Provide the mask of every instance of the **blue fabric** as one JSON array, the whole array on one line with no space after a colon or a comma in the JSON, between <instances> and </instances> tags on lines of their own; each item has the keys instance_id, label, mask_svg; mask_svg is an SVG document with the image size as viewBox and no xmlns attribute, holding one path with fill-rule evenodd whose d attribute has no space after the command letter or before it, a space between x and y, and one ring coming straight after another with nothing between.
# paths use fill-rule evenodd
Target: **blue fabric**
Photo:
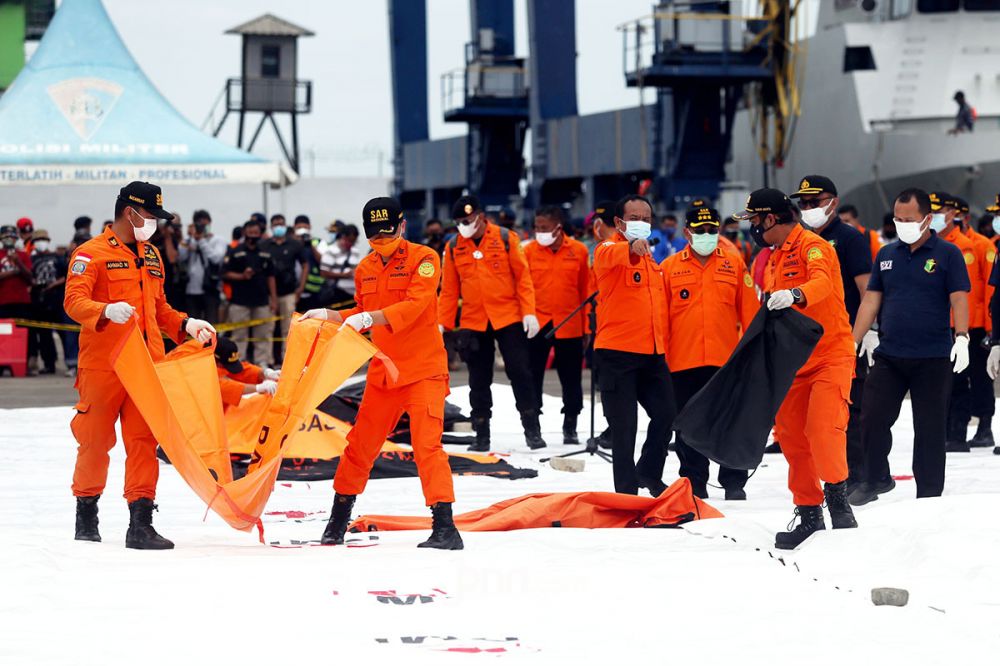
<instances>
[{"instance_id":1,"label":"blue fabric","mask_svg":"<svg viewBox=\"0 0 1000 666\"><path fill-rule=\"evenodd\" d=\"M879 321L880 344L874 353L901 358L948 358L953 343L950 320L950 294L957 292L969 292L971 287L963 254L956 246L940 239L932 232L930 238L913 253L905 243L897 241L882 248L876 257L867 289L883 293Z\"/></svg>"}]
</instances>

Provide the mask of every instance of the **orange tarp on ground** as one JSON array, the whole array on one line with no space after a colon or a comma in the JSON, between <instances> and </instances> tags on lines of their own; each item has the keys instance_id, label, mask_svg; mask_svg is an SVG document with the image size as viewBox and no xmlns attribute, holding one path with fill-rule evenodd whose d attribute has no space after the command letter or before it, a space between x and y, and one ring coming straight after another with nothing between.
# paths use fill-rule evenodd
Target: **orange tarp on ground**
<instances>
[{"instance_id":1,"label":"orange tarp on ground","mask_svg":"<svg viewBox=\"0 0 1000 666\"><path fill-rule=\"evenodd\" d=\"M462 531L501 531L553 527L582 528L611 528L676 526L692 520L723 517L722 513L693 495L688 479L682 478L676 481L657 498L647 498L624 494L601 492L534 494L503 501L486 508L455 516L455 525ZM426 530L431 528L431 518L371 515L361 517L350 526L352 531Z\"/></svg>"},{"instance_id":2,"label":"orange tarp on ground","mask_svg":"<svg viewBox=\"0 0 1000 666\"><path fill-rule=\"evenodd\" d=\"M351 328L317 320L293 321L277 392L273 397L268 396L251 425L240 433L226 434L220 390L212 348L194 349L154 364L137 328L133 327L113 356L114 369L176 470L203 501L233 527L245 531L261 524L259 519L272 489L280 466L282 448L293 443L303 421L311 417L313 409L377 352L377 348ZM246 477L233 481L229 453L231 446L242 449L253 449L253 463Z\"/></svg>"}]
</instances>

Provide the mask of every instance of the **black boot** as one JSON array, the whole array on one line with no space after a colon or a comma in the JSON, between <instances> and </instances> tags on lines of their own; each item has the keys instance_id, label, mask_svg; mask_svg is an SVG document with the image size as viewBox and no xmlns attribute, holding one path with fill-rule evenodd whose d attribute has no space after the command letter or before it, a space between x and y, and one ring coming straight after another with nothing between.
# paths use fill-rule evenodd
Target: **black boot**
<instances>
[{"instance_id":1,"label":"black boot","mask_svg":"<svg viewBox=\"0 0 1000 666\"><path fill-rule=\"evenodd\" d=\"M870 502L877 500L879 495L886 493L895 488L895 481L890 477L876 483L862 482L849 494L848 499L849 503L853 506L861 506Z\"/></svg>"},{"instance_id":2,"label":"black boot","mask_svg":"<svg viewBox=\"0 0 1000 666\"><path fill-rule=\"evenodd\" d=\"M417 545L418 548L431 548L445 550L461 550L465 547L453 520L451 503L440 502L431 506L433 520L431 537L427 540Z\"/></svg>"},{"instance_id":3,"label":"black boot","mask_svg":"<svg viewBox=\"0 0 1000 666\"><path fill-rule=\"evenodd\" d=\"M569 445L579 445L579 440L577 432L577 414L564 414L563 433L563 443Z\"/></svg>"},{"instance_id":4,"label":"black boot","mask_svg":"<svg viewBox=\"0 0 1000 666\"><path fill-rule=\"evenodd\" d=\"M731 487L733 488L725 488L724 491L725 501L747 501L747 495L744 488Z\"/></svg>"},{"instance_id":5,"label":"black boot","mask_svg":"<svg viewBox=\"0 0 1000 666\"><path fill-rule=\"evenodd\" d=\"M847 480L836 484L824 483L824 492L827 508L830 514L832 527L833 529L856 528L858 525L850 505L847 499Z\"/></svg>"},{"instance_id":6,"label":"black boot","mask_svg":"<svg viewBox=\"0 0 1000 666\"><path fill-rule=\"evenodd\" d=\"M539 412L536 410L530 410L521 413L521 420L524 431L526 444L532 450L543 448L547 446L541 435L539 420Z\"/></svg>"},{"instance_id":7,"label":"black boot","mask_svg":"<svg viewBox=\"0 0 1000 666\"><path fill-rule=\"evenodd\" d=\"M86 497L77 497L75 535L75 540L101 542L101 537L98 530L98 502L100 495Z\"/></svg>"},{"instance_id":8,"label":"black boot","mask_svg":"<svg viewBox=\"0 0 1000 666\"><path fill-rule=\"evenodd\" d=\"M152 499L146 498L140 498L128 504L130 515L130 523L127 531L125 544L126 548L136 549L155 550L174 549L174 543L158 534L152 526L152 514L157 508Z\"/></svg>"},{"instance_id":9,"label":"black boot","mask_svg":"<svg viewBox=\"0 0 1000 666\"><path fill-rule=\"evenodd\" d=\"M331 516L319 542L324 545L342 545L350 520L353 507L356 499L356 495L348 495L336 494L331 511Z\"/></svg>"},{"instance_id":10,"label":"black boot","mask_svg":"<svg viewBox=\"0 0 1000 666\"><path fill-rule=\"evenodd\" d=\"M996 446L991 428L991 417L981 417L974 436L969 443L971 447L991 447Z\"/></svg>"},{"instance_id":11,"label":"black boot","mask_svg":"<svg viewBox=\"0 0 1000 666\"><path fill-rule=\"evenodd\" d=\"M602 449L611 450L613 447L611 436L610 427L593 438L588 438L587 443L588 447L592 447L596 446Z\"/></svg>"},{"instance_id":12,"label":"black boot","mask_svg":"<svg viewBox=\"0 0 1000 666\"><path fill-rule=\"evenodd\" d=\"M475 443L468 447L468 451L479 452L488 452L491 446L490 437L490 417L474 417L472 421L473 428L476 434L475 439Z\"/></svg>"},{"instance_id":13,"label":"black boot","mask_svg":"<svg viewBox=\"0 0 1000 666\"><path fill-rule=\"evenodd\" d=\"M791 550L796 548L811 535L816 532L825 529L825 525L821 506L796 506L794 513L801 521L793 530L790 526L796 522L794 516L789 526L789 531L776 534L775 547L779 549Z\"/></svg>"},{"instance_id":14,"label":"black boot","mask_svg":"<svg viewBox=\"0 0 1000 666\"><path fill-rule=\"evenodd\" d=\"M781 453L781 447L779 441L775 441L765 446L764 451L765 454L772 454Z\"/></svg>"},{"instance_id":15,"label":"black boot","mask_svg":"<svg viewBox=\"0 0 1000 666\"><path fill-rule=\"evenodd\" d=\"M667 489L667 485L660 479L640 479L638 481L638 486L641 488L646 488L649 492L651 497L657 498Z\"/></svg>"}]
</instances>

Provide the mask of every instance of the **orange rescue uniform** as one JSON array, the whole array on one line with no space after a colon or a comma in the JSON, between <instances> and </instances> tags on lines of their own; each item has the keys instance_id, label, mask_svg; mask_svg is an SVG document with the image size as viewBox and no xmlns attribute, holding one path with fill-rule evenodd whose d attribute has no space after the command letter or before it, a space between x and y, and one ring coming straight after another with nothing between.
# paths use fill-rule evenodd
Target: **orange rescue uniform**
<instances>
[{"instance_id":1,"label":"orange rescue uniform","mask_svg":"<svg viewBox=\"0 0 1000 666\"><path fill-rule=\"evenodd\" d=\"M946 235L941 235L942 239L954 244L962 252L971 286L971 290L968 294L969 318L969 328L984 328L988 308L984 304L984 293L989 273L983 274L977 261L974 241L963 234L957 225L953 225L951 231Z\"/></svg>"},{"instance_id":2,"label":"orange rescue uniform","mask_svg":"<svg viewBox=\"0 0 1000 666\"><path fill-rule=\"evenodd\" d=\"M535 293L524 252L517 235L492 223L487 223L485 232L478 242L456 235L446 246L443 268L444 275L440 298L439 323L447 330L454 329L460 296L462 300L460 328L483 332L490 326L495 330L521 322L524 316L536 314Z\"/></svg>"},{"instance_id":3,"label":"orange rescue uniform","mask_svg":"<svg viewBox=\"0 0 1000 666\"><path fill-rule=\"evenodd\" d=\"M666 352L664 283L662 269L650 256L637 257L630 252L629 244L620 232L613 239L601 243L595 248L593 269L599 294L597 298L597 315L598 327L594 345L594 349L607 349L642 354L662 354Z\"/></svg>"},{"instance_id":4,"label":"orange rescue uniform","mask_svg":"<svg viewBox=\"0 0 1000 666\"><path fill-rule=\"evenodd\" d=\"M855 364L855 347L845 303L839 261L833 247L817 234L796 225L784 243L773 251L765 268L764 291L769 294L785 289L800 288L806 307L792 306L822 325L824 333L809 359L799 371L776 416L775 435L789 464L789 486L796 506L820 506L825 498L820 482L839 483L848 477L846 454L846 435L850 390Z\"/></svg>"},{"instance_id":5,"label":"orange rescue uniform","mask_svg":"<svg viewBox=\"0 0 1000 666\"><path fill-rule=\"evenodd\" d=\"M372 341L397 366L398 378L392 381L383 361L377 358L372 360L368 371L366 388L354 427L347 436L348 446L341 458L334 481L337 494L356 495L364 491L373 464L388 435L404 412L409 415L414 455L427 505L454 502L453 482L447 454L442 447L445 399L449 392L447 357L438 324L437 292L441 274L440 260L436 252L428 247L403 240L391 260L384 265L380 254L372 252L361 261L355 270L355 308L339 312L345 318L356 313L382 311L388 323L371 329Z\"/></svg>"},{"instance_id":6,"label":"orange rescue uniform","mask_svg":"<svg viewBox=\"0 0 1000 666\"><path fill-rule=\"evenodd\" d=\"M580 242L564 235L557 251L534 242L524 245L524 254L530 268L531 281L534 287L536 314L540 327L545 328L550 322L554 326L559 324L590 295L588 249ZM584 308L572 319L556 332L555 337L561 339L582 337L587 327L586 322L587 316Z\"/></svg>"},{"instance_id":7,"label":"orange rescue uniform","mask_svg":"<svg viewBox=\"0 0 1000 666\"><path fill-rule=\"evenodd\" d=\"M755 287L745 264L738 253L717 248L703 265L688 246L679 253L665 259L661 264L665 283L666 307L664 327L666 338L666 358L672 373L705 366L720 367L725 364L739 340L742 331L746 329L760 307Z\"/></svg>"},{"instance_id":8,"label":"orange rescue uniform","mask_svg":"<svg viewBox=\"0 0 1000 666\"><path fill-rule=\"evenodd\" d=\"M989 238L972 229L971 225L966 227L964 234L973 242L973 248L981 282L983 286L982 295L982 306L983 310L982 327L988 331L992 329L990 314L990 302L996 288L989 284L989 279L996 256L996 248ZM970 328L974 327L970 318Z\"/></svg>"},{"instance_id":9,"label":"orange rescue uniform","mask_svg":"<svg viewBox=\"0 0 1000 666\"><path fill-rule=\"evenodd\" d=\"M120 418L126 453L124 496L129 503L141 498L154 499L158 476L157 443L148 426L118 378L111 364L113 352L128 332L130 326L114 324L102 316L106 304L123 301L134 307L138 327L154 362L165 356L161 330L179 343L186 337L182 329L186 316L168 305L164 295L164 275L161 257L153 244L138 242L135 253L117 237L109 225L104 232L79 246L72 255L66 283L64 306L68 315L81 325L77 382L79 398L71 428L79 445L72 487L75 497L101 495L106 485L110 450L116 443L114 424Z\"/></svg>"},{"instance_id":10,"label":"orange rescue uniform","mask_svg":"<svg viewBox=\"0 0 1000 666\"><path fill-rule=\"evenodd\" d=\"M862 234L868 242L873 262L882 245L878 234L873 230L866 227L859 223L855 223L850 225Z\"/></svg>"},{"instance_id":11,"label":"orange rescue uniform","mask_svg":"<svg viewBox=\"0 0 1000 666\"><path fill-rule=\"evenodd\" d=\"M238 373L232 373L220 366L217 367L224 411L230 407L239 405L244 395L244 388L246 384L256 385L262 382L264 378L262 368L244 361L242 371Z\"/></svg>"}]
</instances>

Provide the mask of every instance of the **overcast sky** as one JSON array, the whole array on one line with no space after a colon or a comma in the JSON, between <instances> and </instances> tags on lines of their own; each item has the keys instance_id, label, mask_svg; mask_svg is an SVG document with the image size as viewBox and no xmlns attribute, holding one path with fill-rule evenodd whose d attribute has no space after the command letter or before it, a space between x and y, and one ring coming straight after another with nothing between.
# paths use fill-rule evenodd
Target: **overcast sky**
<instances>
[{"instance_id":1,"label":"overcast sky","mask_svg":"<svg viewBox=\"0 0 1000 666\"><path fill-rule=\"evenodd\" d=\"M240 74L240 37L223 34L226 30L268 12L316 32L316 37L300 39L299 78L313 80L313 113L300 119L300 139L305 175L367 175L390 174L389 158L392 146L392 119L386 0L149 0L104 0L105 7L140 67L177 109L198 127L204 123L226 80ZM578 101L580 113L584 114L637 105L639 92L625 87L622 69L622 38L615 26L651 13L651 0L578 0L576 14ZM468 0L428 0L428 83L432 139L466 133L464 124L446 124L441 120L440 75L463 64L463 45L470 40ZM527 56L526 0L515 0L516 54ZM254 152L276 158L280 151L265 129ZM235 144L235 117L231 117L222 135Z\"/></svg>"}]
</instances>

